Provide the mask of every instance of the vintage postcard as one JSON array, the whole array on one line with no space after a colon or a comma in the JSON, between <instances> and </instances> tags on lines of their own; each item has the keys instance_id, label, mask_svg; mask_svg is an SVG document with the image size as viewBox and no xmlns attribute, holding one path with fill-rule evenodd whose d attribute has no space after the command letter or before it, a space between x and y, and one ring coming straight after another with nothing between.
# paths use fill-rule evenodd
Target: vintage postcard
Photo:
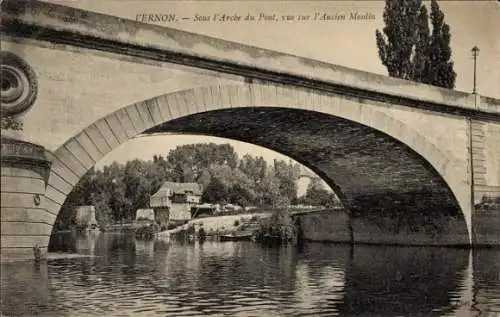
<instances>
[{"instance_id":1,"label":"vintage postcard","mask_svg":"<svg viewBox=\"0 0 500 317\"><path fill-rule=\"evenodd\" d=\"M166 0L2 0L0 69L1 89L1 316L500 316L500 48L499 44L500 10L499 1L391 0L354 1Z\"/></svg>"}]
</instances>

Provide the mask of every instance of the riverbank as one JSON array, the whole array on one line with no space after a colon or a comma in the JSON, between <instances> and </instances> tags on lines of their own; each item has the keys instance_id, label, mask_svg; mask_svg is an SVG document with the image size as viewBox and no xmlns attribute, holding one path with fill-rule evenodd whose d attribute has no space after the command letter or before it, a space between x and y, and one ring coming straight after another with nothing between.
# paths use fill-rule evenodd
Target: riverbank
<instances>
[{"instance_id":1,"label":"riverbank","mask_svg":"<svg viewBox=\"0 0 500 317\"><path fill-rule=\"evenodd\" d=\"M198 218L190 220L189 222L174 229L169 230L157 233L156 237L169 237L179 233L184 230L186 230L191 227L194 227L195 232L198 232L201 227L207 235L224 234L234 231L243 224L250 221L258 221L270 217L272 213L265 212L260 213L252 213L235 215L215 216Z\"/></svg>"}]
</instances>

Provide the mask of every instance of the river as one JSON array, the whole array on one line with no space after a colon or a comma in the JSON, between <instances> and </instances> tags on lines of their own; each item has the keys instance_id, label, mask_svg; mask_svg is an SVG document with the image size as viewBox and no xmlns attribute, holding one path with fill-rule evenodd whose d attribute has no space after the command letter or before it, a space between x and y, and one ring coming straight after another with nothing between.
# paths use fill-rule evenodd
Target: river
<instances>
[{"instance_id":1,"label":"river","mask_svg":"<svg viewBox=\"0 0 500 317\"><path fill-rule=\"evenodd\" d=\"M263 247L251 242L221 242L187 243L156 241L136 241L132 235L97 233L80 235L53 236L54 250L72 251L85 256L55 258L39 264L28 262L1 263L2 316L260 316L500 316L500 249L473 251L449 248L365 246L307 243L302 248L290 247L275 248Z\"/></svg>"}]
</instances>

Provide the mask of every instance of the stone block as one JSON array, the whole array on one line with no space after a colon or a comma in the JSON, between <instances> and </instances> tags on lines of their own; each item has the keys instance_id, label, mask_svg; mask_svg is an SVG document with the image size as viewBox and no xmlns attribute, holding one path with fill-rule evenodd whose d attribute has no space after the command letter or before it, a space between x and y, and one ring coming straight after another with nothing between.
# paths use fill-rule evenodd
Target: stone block
<instances>
[{"instance_id":1,"label":"stone block","mask_svg":"<svg viewBox=\"0 0 500 317\"><path fill-rule=\"evenodd\" d=\"M102 118L95 123L95 125L105 141L109 146L110 150L109 151L117 147L120 143L116 136L114 134L105 118ZM129 110L129 108L126 109Z\"/></svg>"},{"instance_id":2,"label":"stone block","mask_svg":"<svg viewBox=\"0 0 500 317\"><path fill-rule=\"evenodd\" d=\"M106 138L100 131L96 124L93 124L86 129L85 132L89 137L93 144L95 144L102 156L104 156L113 149L112 148L111 146L106 139Z\"/></svg>"},{"instance_id":3,"label":"stone block","mask_svg":"<svg viewBox=\"0 0 500 317\"><path fill-rule=\"evenodd\" d=\"M2 207L1 221L8 222L34 222L52 224L56 221L56 215L49 213L45 209L41 208L32 208L10 207Z\"/></svg>"},{"instance_id":4,"label":"stone block","mask_svg":"<svg viewBox=\"0 0 500 317\"><path fill-rule=\"evenodd\" d=\"M73 138L65 144L65 146L73 155L73 156L77 157L84 167L87 169L91 168L97 161L95 161L82 145L78 142L76 138Z\"/></svg>"},{"instance_id":5,"label":"stone block","mask_svg":"<svg viewBox=\"0 0 500 317\"><path fill-rule=\"evenodd\" d=\"M24 221L16 222L11 221L5 222L2 218L1 226L1 230L2 238L10 236L19 236L21 232L23 235L36 236L43 236L50 235L52 231L52 224L40 222L28 222Z\"/></svg>"},{"instance_id":6,"label":"stone block","mask_svg":"<svg viewBox=\"0 0 500 317\"><path fill-rule=\"evenodd\" d=\"M0 185L2 193L25 193L38 194L43 195L45 191L45 183L43 179L33 178L20 177L16 176L2 176Z\"/></svg>"},{"instance_id":7,"label":"stone block","mask_svg":"<svg viewBox=\"0 0 500 317\"><path fill-rule=\"evenodd\" d=\"M122 126L122 124L118 118L116 113L113 114L108 116L106 120L110 128L120 144L126 142L129 138L126 132Z\"/></svg>"},{"instance_id":8,"label":"stone block","mask_svg":"<svg viewBox=\"0 0 500 317\"><path fill-rule=\"evenodd\" d=\"M149 126L155 126L164 122L165 121L162 116L159 107L158 102L158 98L153 98L155 99L150 99L143 102L145 103L143 103L147 110L150 116L151 120Z\"/></svg>"},{"instance_id":9,"label":"stone block","mask_svg":"<svg viewBox=\"0 0 500 317\"><path fill-rule=\"evenodd\" d=\"M2 235L1 243L2 249L8 249L14 251L16 251L11 249L30 249L32 254L32 248L37 245L42 248L46 248L49 244L50 236L51 229L46 231L49 232L42 235L38 234L28 235Z\"/></svg>"},{"instance_id":10,"label":"stone block","mask_svg":"<svg viewBox=\"0 0 500 317\"><path fill-rule=\"evenodd\" d=\"M349 221L349 217L344 210L335 210L329 210L304 214L299 216L304 239L312 241L347 243L353 242L352 239Z\"/></svg>"}]
</instances>

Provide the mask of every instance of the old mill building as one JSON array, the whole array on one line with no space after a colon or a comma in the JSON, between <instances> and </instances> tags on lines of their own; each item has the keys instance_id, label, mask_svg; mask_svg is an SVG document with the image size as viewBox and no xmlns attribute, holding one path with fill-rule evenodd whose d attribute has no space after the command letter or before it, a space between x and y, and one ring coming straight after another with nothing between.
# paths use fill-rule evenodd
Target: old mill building
<instances>
[{"instance_id":1,"label":"old mill building","mask_svg":"<svg viewBox=\"0 0 500 317\"><path fill-rule=\"evenodd\" d=\"M191 207L200 204L202 193L201 185L196 183L185 183L165 182L156 193L151 196L150 201L150 207L155 210L156 223L160 222L160 225L169 224L176 224L183 223L191 218Z\"/></svg>"}]
</instances>

